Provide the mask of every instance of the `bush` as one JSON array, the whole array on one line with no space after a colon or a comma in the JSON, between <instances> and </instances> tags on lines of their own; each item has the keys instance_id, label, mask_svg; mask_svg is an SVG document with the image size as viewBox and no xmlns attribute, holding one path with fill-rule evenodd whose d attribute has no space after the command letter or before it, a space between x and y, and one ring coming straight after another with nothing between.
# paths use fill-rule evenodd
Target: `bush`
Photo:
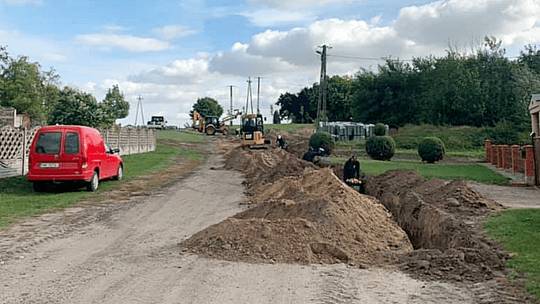
<instances>
[{"instance_id":1,"label":"bush","mask_svg":"<svg viewBox=\"0 0 540 304\"><path fill-rule=\"evenodd\" d=\"M394 156L396 147L394 140L388 136L373 136L367 138L366 143L366 152L372 159L379 160L390 160Z\"/></svg>"},{"instance_id":2,"label":"bush","mask_svg":"<svg viewBox=\"0 0 540 304\"><path fill-rule=\"evenodd\" d=\"M385 136L386 134L386 125L382 123L377 123L374 127L373 131L375 136Z\"/></svg>"},{"instance_id":3,"label":"bush","mask_svg":"<svg viewBox=\"0 0 540 304\"><path fill-rule=\"evenodd\" d=\"M426 137L419 142L418 149L418 155L423 159L421 160L426 162L431 163L442 160L444 157L445 151L445 147L443 142L439 138L435 137Z\"/></svg>"},{"instance_id":4,"label":"bush","mask_svg":"<svg viewBox=\"0 0 540 304\"><path fill-rule=\"evenodd\" d=\"M332 151L334 146L334 140L330 134L326 132L316 132L310 137L309 142L309 146L315 149L322 148L324 148L328 153L329 155Z\"/></svg>"}]
</instances>

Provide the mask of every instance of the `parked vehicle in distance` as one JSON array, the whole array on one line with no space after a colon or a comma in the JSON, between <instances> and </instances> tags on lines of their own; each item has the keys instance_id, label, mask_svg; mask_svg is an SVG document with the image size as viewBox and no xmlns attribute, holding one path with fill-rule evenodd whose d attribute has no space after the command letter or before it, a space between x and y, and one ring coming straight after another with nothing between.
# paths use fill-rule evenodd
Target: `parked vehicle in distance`
<instances>
[{"instance_id":1,"label":"parked vehicle in distance","mask_svg":"<svg viewBox=\"0 0 540 304\"><path fill-rule=\"evenodd\" d=\"M167 121L165 120L164 116L152 116L150 121L147 122L147 126L148 128L152 128L162 130L166 128Z\"/></svg>"},{"instance_id":2,"label":"parked vehicle in distance","mask_svg":"<svg viewBox=\"0 0 540 304\"><path fill-rule=\"evenodd\" d=\"M33 140L29 154L29 170L27 178L32 182L35 192L44 191L51 184L75 182L81 186L85 185L90 192L98 189L99 181L104 179L113 178L120 181L123 176L123 160L118 154L120 149L112 149L103 140L98 130L88 127L80 126L59 125L55 126L44 126L38 130Z\"/></svg>"}]
</instances>

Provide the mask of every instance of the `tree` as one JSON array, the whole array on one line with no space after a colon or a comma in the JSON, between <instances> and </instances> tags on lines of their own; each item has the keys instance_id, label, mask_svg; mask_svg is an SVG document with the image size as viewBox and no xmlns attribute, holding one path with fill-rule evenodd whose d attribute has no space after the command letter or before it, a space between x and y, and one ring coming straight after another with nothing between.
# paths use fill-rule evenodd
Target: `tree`
<instances>
[{"instance_id":1,"label":"tree","mask_svg":"<svg viewBox=\"0 0 540 304\"><path fill-rule=\"evenodd\" d=\"M97 101L91 94L78 91L78 90L66 87L59 92L59 98L55 108L51 114L51 124L78 125L97 127L106 127L108 122L109 115L104 110L97 102Z\"/></svg>"},{"instance_id":2,"label":"tree","mask_svg":"<svg viewBox=\"0 0 540 304\"><path fill-rule=\"evenodd\" d=\"M57 88L55 84L58 78L54 70L44 73L41 72L41 66L37 63L30 63L27 56L19 56L17 59L9 57L5 47L0 47L0 60L1 64L0 71L0 77L1 81L0 86L0 105L15 108L18 112L30 115L35 120L46 122L51 105L55 103L56 98Z\"/></svg>"},{"instance_id":3,"label":"tree","mask_svg":"<svg viewBox=\"0 0 540 304\"><path fill-rule=\"evenodd\" d=\"M281 124L281 119L279 113L278 109L277 111L276 109L273 113L273 124Z\"/></svg>"},{"instance_id":4,"label":"tree","mask_svg":"<svg viewBox=\"0 0 540 304\"><path fill-rule=\"evenodd\" d=\"M126 101L123 94L120 91L118 85L113 85L112 89L109 89L101 105L106 113L108 114L107 123L114 124L115 120L127 117L129 113L129 102Z\"/></svg>"},{"instance_id":5,"label":"tree","mask_svg":"<svg viewBox=\"0 0 540 304\"><path fill-rule=\"evenodd\" d=\"M221 105L214 99L209 97L204 97L203 99L199 98L193 106L193 110L189 112L191 117L193 116L193 111L196 111L204 117L216 116L219 117L223 114L223 109Z\"/></svg>"},{"instance_id":6,"label":"tree","mask_svg":"<svg viewBox=\"0 0 540 304\"><path fill-rule=\"evenodd\" d=\"M293 94L289 93L281 94L276 103L276 105L280 105L279 113L281 118L286 118L290 119L294 123L308 123L312 121L316 116L316 108L317 107L313 108L309 105L313 102L310 101L314 98L313 89L306 87L297 94Z\"/></svg>"}]
</instances>

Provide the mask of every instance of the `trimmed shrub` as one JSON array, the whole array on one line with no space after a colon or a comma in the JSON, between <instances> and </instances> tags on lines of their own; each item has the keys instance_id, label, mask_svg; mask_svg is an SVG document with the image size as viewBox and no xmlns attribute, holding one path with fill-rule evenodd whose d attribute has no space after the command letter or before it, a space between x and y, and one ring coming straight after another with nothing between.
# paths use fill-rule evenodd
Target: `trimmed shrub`
<instances>
[{"instance_id":1,"label":"trimmed shrub","mask_svg":"<svg viewBox=\"0 0 540 304\"><path fill-rule=\"evenodd\" d=\"M377 136L385 136L386 134L386 125L382 123L377 123L374 127L374 135Z\"/></svg>"},{"instance_id":2,"label":"trimmed shrub","mask_svg":"<svg viewBox=\"0 0 540 304\"><path fill-rule=\"evenodd\" d=\"M433 163L442 160L444 157L445 151L445 147L443 142L439 138L435 137L426 137L419 142L418 149L418 155L423 159L421 160L429 163Z\"/></svg>"},{"instance_id":3,"label":"trimmed shrub","mask_svg":"<svg viewBox=\"0 0 540 304\"><path fill-rule=\"evenodd\" d=\"M396 147L394 141L391 137L387 136L374 136L366 138L366 152L372 159L379 160L390 160L394 156Z\"/></svg>"},{"instance_id":4,"label":"trimmed shrub","mask_svg":"<svg viewBox=\"0 0 540 304\"><path fill-rule=\"evenodd\" d=\"M329 154L332 152L334 145L334 140L330 134L326 132L317 132L312 135L311 136L309 140L309 146L315 149L322 148Z\"/></svg>"}]
</instances>

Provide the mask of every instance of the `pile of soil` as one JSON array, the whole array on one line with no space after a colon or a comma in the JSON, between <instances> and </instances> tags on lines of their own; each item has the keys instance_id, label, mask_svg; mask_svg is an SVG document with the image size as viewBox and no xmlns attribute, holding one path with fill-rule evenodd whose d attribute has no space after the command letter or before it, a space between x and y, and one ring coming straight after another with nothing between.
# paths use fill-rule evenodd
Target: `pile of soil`
<instances>
[{"instance_id":1,"label":"pile of soil","mask_svg":"<svg viewBox=\"0 0 540 304\"><path fill-rule=\"evenodd\" d=\"M277 135L281 135L286 142L287 146L286 151L295 156L301 159L305 152L307 152L309 148L309 138L311 134L314 130L310 129L305 129L304 133L300 134L292 133L282 130L274 130L267 131L266 137L271 139L272 145L277 147L276 142Z\"/></svg>"},{"instance_id":2,"label":"pile of soil","mask_svg":"<svg viewBox=\"0 0 540 304\"><path fill-rule=\"evenodd\" d=\"M285 151L275 148L263 150L249 150L238 148L229 151L226 155L225 168L246 172L248 191L251 196L247 210L195 234L181 243L184 251L221 259L236 261L291 263L295 262L304 264L317 263L335 263L344 262L365 266L379 264L382 253L389 255L399 255L412 252L413 247L404 231L393 221L390 213L375 199L360 194L345 184L334 173L332 169L321 169Z\"/></svg>"},{"instance_id":3,"label":"pile of soil","mask_svg":"<svg viewBox=\"0 0 540 304\"><path fill-rule=\"evenodd\" d=\"M301 156L307 149L307 137L279 132L288 142L287 152L274 146L261 150L242 149L233 139L220 147L225 156L225 168L245 172L247 193L250 198L247 210L195 234L181 244L184 251L211 257L234 261L291 263L332 263L345 262L365 266L386 264L394 265L418 278L424 279L479 282L502 276L509 255L497 244L484 237L478 224L483 217L504 209L501 205L468 188L467 183L460 180L450 182L438 179L427 180L411 170L392 170L376 177L363 175L367 195L360 194L342 181L342 166L323 168L302 160Z\"/></svg>"},{"instance_id":4,"label":"pile of soil","mask_svg":"<svg viewBox=\"0 0 540 304\"><path fill-rule=\"evenodd\" d=\"M375 196L393 215L396 221L407 233L416 251L403 256L399 260L401 269L423 279L447 279L459 281L479 281L493 279L497 271L505 270L506 260L511 257L496 243L484 237L478 224L483 217L504 209L501 205L468 188L466 181L458 180L450 182L438 179L425 179L412 170L392 170L378 176L369 178L366 184L366 194Z\"/></svg>"}]
</instances>

